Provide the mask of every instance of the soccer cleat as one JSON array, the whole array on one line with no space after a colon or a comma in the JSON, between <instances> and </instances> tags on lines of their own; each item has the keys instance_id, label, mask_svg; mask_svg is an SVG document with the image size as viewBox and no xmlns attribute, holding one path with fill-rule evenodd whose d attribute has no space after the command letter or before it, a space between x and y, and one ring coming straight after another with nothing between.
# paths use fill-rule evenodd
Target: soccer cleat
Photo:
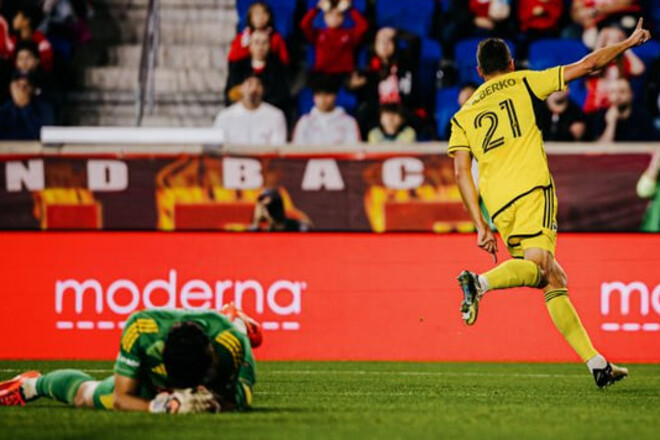
<instances>
[{"instance_id":1,"label":"soccer cleat","mask_svg":"<svg viewBox=\"0 0 660 440\"><path fill-rule=\"evenodd\" d=\"M0 406L25 406L27 401L21 391L21 386L25 380L39 377L41 374L36 371L27 371L29 372L22 373L11 379L0 383Z\"/></svg>"},{"instance_id":2,"label":"soccer cleat","mask_svg":"<svg viewBox=\"0 0 660 440\"><path fill-rule=\"evenodd\" d=\"M466 324L471 326L476 322L478 314L479 304L482 295L479 292L480 288L477 274L464 270L458 277L459 284L463 292L464 298L461 307L462 318Z\"/></svg>"},{"instance_id":3,"label":"soccer cleat","mask_svg":"<svg viewBox=\"0 0 660 440\"><path fill-rule=\"evenodd\" d=\"M226 304L221 308L220 313L224 315L241 330L243 326L240 323L244 324L244 327L252 348L257 348L263 343L263 335L261 327L259 323L247 315L234 304L234 301Z\"/></svg>"},{"instance_id":4,"label":"soccer cleat","mask_svg":"<svg viewBox=\"0 0 660 440\"><path fill-rule=\"evenodd\" d=\"M602 389L607 387L619 381L628 376L628 369L623 367L619 367L613 364L608 363L606 367L601 369L594 369L592 372L597 386Z\"/></svg>"}]
</instances>

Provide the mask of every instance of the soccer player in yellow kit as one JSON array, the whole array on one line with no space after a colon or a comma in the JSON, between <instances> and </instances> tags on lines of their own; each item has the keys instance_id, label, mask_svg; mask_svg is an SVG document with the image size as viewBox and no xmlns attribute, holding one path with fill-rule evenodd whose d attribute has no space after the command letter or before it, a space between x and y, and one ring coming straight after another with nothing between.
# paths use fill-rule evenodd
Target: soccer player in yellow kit
<instances>
[{"instance_id":1,"label":"soccer player in yellow kit","mask_svg":"<svg viewBox=\"0 0 660 440\"><path fill-rule=\"evenodd\" d=\"M479 204L480 195L512 258L481 275L465 271L458 278L465 298L460 309L467 325L475 324L480 300L487 291L524 286L543 289L548 310L556 326L591 371L598 387L605 387L627 376L628 370L611 364L595 350L568 296L566 274L554 257L557 231L556 215L557 205L553 181L549 171L541 133L534 115L533 105L535 101L544 100L553 92L565 89L568 83L602 69L628 49L643 44L652 37L640 20L635 30L626 41L595 51L576 63L540 71L514 71L514 65L509 49L502 40L490 38L481 42L477 52L479 74L485 81L452 119L448 154L454 158L455 175L464 202L477 228L479 247L492 254L497 263L497 241L482 215ZM473 156L479 163L479 194L473 182L471 167Z\"/></svg>"}]
</instances>

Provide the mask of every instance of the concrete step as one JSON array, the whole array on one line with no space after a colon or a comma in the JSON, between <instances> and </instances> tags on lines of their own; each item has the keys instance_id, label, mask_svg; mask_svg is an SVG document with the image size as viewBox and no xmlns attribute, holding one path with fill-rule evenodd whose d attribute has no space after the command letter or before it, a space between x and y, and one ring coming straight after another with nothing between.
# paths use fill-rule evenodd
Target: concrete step
<instances>
[{"instance_id":1,"label":"concrete step","mask_svg":"<svg viewBox=\"0 0 660 440\"><path fill-rule=\"evenodd\" d=\"M133 90L86 90L82 91L72 92L67 94L67 104L73 107L84 107L110 105L127 105L134 106L136 99L136 92ZM215 92L162 92L155 95L155 102L161 104L210 105L220 108L224 102L223 96Z\"/></svg>"},{"instance_id":2,"label":"concrete step","mask_svg":"<svg viewBox=\"0 0 660 440\"><path fill-rule=\"evenodd\" d=\"M188 104L170 103L157 103L154 107L154 115L157 116L202 118L206 121L215 119L222 106L218 103L208 105L204 105L197 103ZM83 105L77 107L76 112L89 115L127 117L135 116L136 106L132 103L124 104L111 104L93 105L89 106ZM145 116L149 112L145 108Z\"/></svg>"},{"instance_id":3,"label":"concrete step","mask_svg":"<svg viewBox=\"0 0 660 440\"><path fill-rule=\"evenodd\" d=\"M234 16L225 17L222 21L186 22L162 22L160 28L161 44L218 45L216 46L229 45L234 38L236 33L236 21ZM145 22L136 22L129 20L124 20L117 23L122 42L129 43L141 43L143 38L144 28Z\"/></svg>"},{"instance_id":4,"label":"concrete step","mask_svg":"<svg viewBox=\"0 0 660 440\"><path fill-rule=\"evenodd\" d=\"M142 126L149 127L207 127L211 126L213 122L213 118L206 119L187 116L180 117L176 116L145 115L142 122ZM95 114L90 113L84 114L75 114L70 116L69 120L73 125L86 126L123 126L130 127L135 125L135 116L118 116Z\"/></svg>"},{"instance_id":5,"label":"concrete step","mask_svg":"<svg viewBox=\"0 0 660 440\"><path fill-rule=\"evenodd\" d=\"M224 89L227 77L226 73L216 70L184 69L175 69L157 68L155 72L155 93L180 92L216 92L219 96ZM138 68L110 67L96 67L85 70L84 87L88 89L113 91L114 90L131 91L136 89L138 74Z\"/></svg>"},{"instance_id":6,"label":"concrete step","mask_svg":"<svg viewBox=\"0 0 660 440\"><path fill-rule=\"evenodd\" d=\"M237 10L233 8L228 9L218 8L161 8L160 13L160 19L161 23L180 23L184 22L193 25L200 22L224 22L228 21L236 24L238 20ZM128 20L137 23L145 23L147 16L147 10L142 8L137 9L131 8L113 8L106 13L115 20Z\"/></svg>"},{"instance_id":7,"label":"concrete step","mask_svg":"<svg viewBox=\"0 0 660 440\"><path fill-rule=\"evenodd\" d=\"M180 69L189 68L218 70L226 73L228 66L227 58L229 46L202 45L196 46L173 45L159 47L158 62L158 66L163 68ZM139 67L140 58L142 49L140 45L122 45L109 48L109 57L108 64L123 67Z\"/></svg>"},{"instance_id":8,"label":"concrete step","mask_svg":"<svg viewBox=\"0 0 660 440\"><path fill-rule=\"evenodd\" d=\"M205 8L228 9L235 8L236 4L236 0L159 0L161 9L174 8ZM149 0L103 0L101 1L111 7L134 8L145 8L149 5Z\"/></svg>"}]
</instances>

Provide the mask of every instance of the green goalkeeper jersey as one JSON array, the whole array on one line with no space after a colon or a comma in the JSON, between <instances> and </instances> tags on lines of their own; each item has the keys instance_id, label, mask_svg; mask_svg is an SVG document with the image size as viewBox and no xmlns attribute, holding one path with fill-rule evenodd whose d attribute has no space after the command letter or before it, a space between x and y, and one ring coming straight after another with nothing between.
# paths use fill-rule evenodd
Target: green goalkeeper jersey
<instances>
[{"instance_id":1,"label":"green goalkeeper jersey","mask_svg":"<svg viewBox=\"0 0 660 440\"><path fill-rule=\"evenodd\" d=\"M166 370L163 361L163 349L168 332L172 325L178 322L191 321L200 325L213 344L215 351L220 357L223 365L229 365L231 369L229 383L223 385L222 390L214 390L230 401L236 404L238 410L249 409L252 399L252 388L256 380L255 371L255 362L248 338L235 327L224 315L211 311L190 311L157 309L137 312L131 315L125 324L120 343L120 349L114 368L116 374L138 380L140 384L140 395L148 399L152 398L159 392L171 389Z\"/></svg>"}]
</instances>

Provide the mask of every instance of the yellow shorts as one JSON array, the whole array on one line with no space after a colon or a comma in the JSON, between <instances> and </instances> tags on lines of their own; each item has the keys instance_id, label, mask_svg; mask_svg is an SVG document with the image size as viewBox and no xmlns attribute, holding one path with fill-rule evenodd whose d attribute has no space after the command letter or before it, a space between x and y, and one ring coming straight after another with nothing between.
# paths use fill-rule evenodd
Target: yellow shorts
<instances>
[{"instance_id":1,"label":"yellow shorts","mask_svg":"<svg viewBox=\"0 0 660 440\"><path fill-rule=\"evenodd\" d=\"M554 257L556 244L557 228L556 214L557 210L557 200L553 185L545 188L538 188L516 200L503 210L499 212L493 220L512 257L517 258L523 257L525 249L538 248L549 251Z\"/></svg>"}]
</instances>

